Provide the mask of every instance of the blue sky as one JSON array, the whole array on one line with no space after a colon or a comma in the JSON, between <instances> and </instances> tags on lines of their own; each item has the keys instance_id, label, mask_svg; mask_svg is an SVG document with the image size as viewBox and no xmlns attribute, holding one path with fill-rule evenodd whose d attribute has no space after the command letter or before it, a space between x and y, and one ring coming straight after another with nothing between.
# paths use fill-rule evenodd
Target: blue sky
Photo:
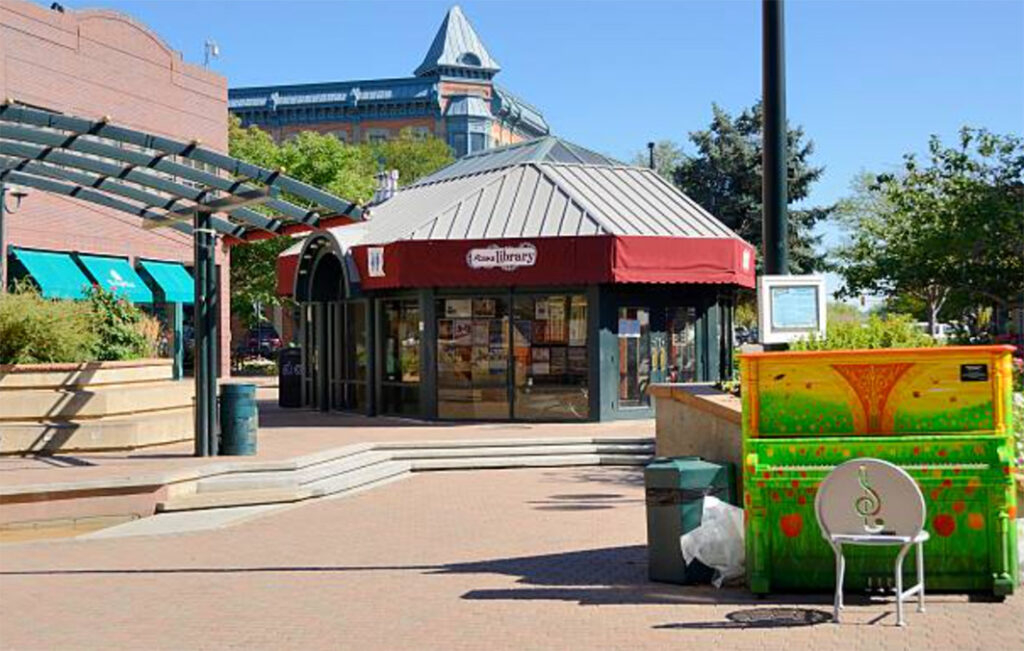
<instances>
[{"instance_id":1,"label":"blue sky","mask_svg":"<svg viewBox=\"0 0 1024 651\"><path fill-rule=\"evenodd\" d=\"M813 161L826 167L824 178L814 189L810 202L827 204L846 194L852 178L861 170L883 171L897 166L904 152L923 150L931 133L951 139L961 125L983 126L1000 133L1024 133L1024 2L1018 0L931 1L927 0L790 0L786 6L788 113L791 123L802 125L817 147ZM575 1L462 1L462 8L503 70L496 81L541 108L556 134L621 159L629 159L650 140L686 140L687 132L707 126L712 101L735 113L760 96L760 3L755 0ZM231 86L408 76L423 57L450 3L425 0L358 2L242 0L67 1L70 8L100 5L125 11L153 28L190 61L202 61L203 41L210 36L221 46L222 57L210 66L227 77Z\"/></svg>"}]
</instances>

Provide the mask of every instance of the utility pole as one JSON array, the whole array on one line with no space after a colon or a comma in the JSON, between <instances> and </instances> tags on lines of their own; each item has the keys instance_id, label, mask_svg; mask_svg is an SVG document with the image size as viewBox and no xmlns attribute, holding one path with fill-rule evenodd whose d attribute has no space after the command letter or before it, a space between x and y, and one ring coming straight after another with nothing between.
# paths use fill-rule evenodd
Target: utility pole
<instances>
[{"instance_id":1,"label":"utility pole","mask_svg":"<svg viewBox=\"0 0 1024 651\"><path fill-rule=\"evenodd\" d=\"M768 275L784 275L789 273L788 248L788 200L787 177L788 159L787 148L784 21L783 0L762 0L762 71L763 93L763 183L762 193L763 211L763 240L764 272Z\"/></svg>"}]
</instances>

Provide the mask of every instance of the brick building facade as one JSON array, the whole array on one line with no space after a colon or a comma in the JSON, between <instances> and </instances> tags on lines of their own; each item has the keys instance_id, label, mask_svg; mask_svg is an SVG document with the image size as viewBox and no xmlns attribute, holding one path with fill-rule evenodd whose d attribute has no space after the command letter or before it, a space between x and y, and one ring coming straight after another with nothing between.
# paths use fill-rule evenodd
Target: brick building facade
<instances>
[{"instance_id":1,"label":"brick building facade","mask_svg":"<svg viewBox=\"0 0 1024 651\"><path fill-rule=\"evenodd\" d=\"M181 54L171 49L159 36L124 14L105 10L52 10L25 0L0 0L0 97L45 109L93 119L109 116L112 123L181 140L200 140L206 147L227 152L227 85L224 77L183 61ZM181 262L191 267L194 251L190 237L170 229L143 230L141 219L96 205L31 189L15 213L6 215L6 244L12 247L122 256L135 262L138 258ZM221 372L226 373L229 367L229 256L226 248L218 247L217 258L221 288Z\"/></svg>"},{"instance_id":2,"label":"brick building facade","mask_svg":"<svg viewBox=\"0 0 1024 651\"><path fill-rule=\"evenodd\" d=\"M500 68L458 6L449 10L426 55L412 77L402 78L236 88L229 90L229 108L246 126L255 125L267 131L279 142L305 130L332 134L345 142L370 142L394 137L407 127L417 134L431 134L447 142L458 156L549 134L550 129L541 112L492 81Z\"/></svg>"}]
</instances>

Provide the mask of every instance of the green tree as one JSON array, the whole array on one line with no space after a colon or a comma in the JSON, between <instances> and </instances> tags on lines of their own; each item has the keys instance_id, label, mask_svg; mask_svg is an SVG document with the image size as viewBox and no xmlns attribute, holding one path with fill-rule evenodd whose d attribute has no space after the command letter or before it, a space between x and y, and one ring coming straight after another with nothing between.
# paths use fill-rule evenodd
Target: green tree
<instances>
[{"instance_id":1,"label":"green tree","mask_svg":"<svg viewBox=\"0 0 1024 651\"><path fill-rule=\"evenodd\" d=\"M716 104L712 105L712 119L707 129L690 133L689 137L697 151L696 155L687 157L675 170L674 179L677 186L760 251L762 242L762 106L759 102L734 117ZM828 218L834 206L790 209L789 252L791 273L806 273L825 268L823 255L819 252L820 236L813 235L813 228L820 221ZM788 197L790 205L808 198L812 186L822 175L824 168L811 166L810 159L814 151L813 141L806 139L802 127L789 127L788 132Z\"/></svg>"},{"instance_id":2,"label":"green tree","mask_svg":"<svg viewBox=\"0 0 1024 651\"><path fill-rule=\"evenodd\" d=\"M452 163L454 159L451 148L443 141L435 137L425 137L417 135L410 128L403 128L397 138L370 145L374 160L378 162L387 170L399 170L399 186L408 185Z\"/></svg>"},{"instance_id":3,"label":"green tree","mask_svg":"<svg viewBox=\"0 0 1024 651\"><path fill-rule=\"evenodd\" d=\"M673 182L675 171L685 160L684 150L674 141L665 139L656 142L654 151L655 163L655 170L669 182ZM640 167L649 167L650 160L649 151L645 149L634 154L633 164Z\"/></svg>"},{"instance_id":4,"label":"green tree","mask_svg":"<svg viewBox=\"0 0 1024 651\"><path fill-rule=\"evenodd\" d=\"M444 142L432 136L424 138L417 137L409 130L403 130L397 139L378 144L345 144L332 135L306 131L279 145L265 132L254 126L242 128L237 117L231 115L229 125L229 151L232 156L272 169L282 169L291 177L360 204L368 202L372 198L376 185L375 173L380 169L399 169L401 185L408 184L452 162L452 152ZM276 262L278 255L297 241L287 236L232 246L231 285L232 310L252 326L261 318L256 307L280 304L281 300L276 293ZM285 196L289 200L300 203L295 197Z\"/></svg>"},{"instance_id":5,"label":"green tree","mask_svg":"<svg viewBox=\"0 0 1024 651\"><path fill-rule=\"evenodd\" d=\"M992 305L1007 308L1022 306L1024 295L1024 141L1018 136L993 134L985 130L963 127L956 146L945 146L937 136L931 137L925 163L912 154L905 155L900 173L863 176L856 181L854 195L840 203L838 215L849 234L849 242L837 250L846 296L866 292L886 295L890 302L906 305L923 304L932 333L944 306L955 306L956 317L974 332L984 327L983 313Z\"/></svg>"}]
</instances>

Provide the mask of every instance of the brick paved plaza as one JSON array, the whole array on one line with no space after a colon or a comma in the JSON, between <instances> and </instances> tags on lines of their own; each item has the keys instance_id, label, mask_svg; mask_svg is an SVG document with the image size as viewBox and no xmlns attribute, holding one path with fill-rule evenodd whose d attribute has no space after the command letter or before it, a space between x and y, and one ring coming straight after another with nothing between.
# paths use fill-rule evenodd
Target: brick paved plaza
<instances>
[{"instance_id":1,"label":"brick paved plaza","mask_svg":"<svg viewBox=\"0 0 1024 651\"><path fill-rule=\"evenodd\" d=\"M909 611L909 628L895 628L892 603L853 600L843 625L770 626L781 617L820 621L829 617L829 595L758 600L741 589L686 588L646 583L642 488L638 469L586 468L424 473L350 497L313 501L223 529L192 534L7 544L0 546L0 646L6 649L60 649L329 648L360 649L807 648L1024 649L1024 598L1019 594L999 604L955 595L929 595L927 614Z\"/></svg>"}]
</instances>

